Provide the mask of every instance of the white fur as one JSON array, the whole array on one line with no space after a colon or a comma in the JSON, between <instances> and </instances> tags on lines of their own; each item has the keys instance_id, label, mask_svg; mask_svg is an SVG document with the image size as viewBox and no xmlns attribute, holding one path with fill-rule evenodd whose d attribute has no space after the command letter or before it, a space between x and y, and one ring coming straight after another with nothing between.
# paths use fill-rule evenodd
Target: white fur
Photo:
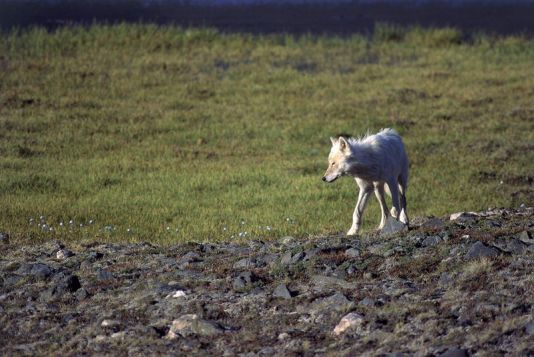
<instances>
[{"instance_id":1,"label":"white fur","mask_svg":"<svg viewBox=\"0 0 534 357\"><path fill-rule=\"evenodd\" d=\"M329 166L323 178L327 182L332 182L341 176L348 175L354 177L359 187L359 196L353 216L353 223L347 234L352 236L360 229L363 212L373 190L380 204L382 216L379 229L383 228L389 215L384 193L388 193L392 198L392 204L391 215L407 225L408 223L406 199L406 193L408 181L408 160L402 140L395 130L387 128L374 135L367 135L361 138L331 138L332 146L329 157Z\"/></svg>"}]
</instances>

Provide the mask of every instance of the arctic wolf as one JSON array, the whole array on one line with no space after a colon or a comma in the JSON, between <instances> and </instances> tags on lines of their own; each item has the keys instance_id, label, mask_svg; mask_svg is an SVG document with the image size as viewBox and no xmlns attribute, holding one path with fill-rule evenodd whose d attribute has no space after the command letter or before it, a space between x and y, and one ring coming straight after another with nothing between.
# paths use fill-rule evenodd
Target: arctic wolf
<instances>
[{"instance_id":1,"label":"arctic wolf","mask_svg":"<svg viewBox=\"0 0 534 357\"><path fill-rule=\"evenodd\" d=\"M354 177L359 187L359 197L353 215L352 226L346 235L355 235L359 229L361 224L363 211L373 190L380 204L382 216L379 229L383 228L389 215L384 194L385 191L392 197L392 204L391 215L408 226L406 199L406 193L408 181L408 160L401 137L395 130L387 128L373 135L368 135L362 138L346 138L342 136L338 138L330 138L332 146L328 159L328 168L323 176L322 180L329 183L344 175L349 175Z\"/></svg>"}]
</instances>

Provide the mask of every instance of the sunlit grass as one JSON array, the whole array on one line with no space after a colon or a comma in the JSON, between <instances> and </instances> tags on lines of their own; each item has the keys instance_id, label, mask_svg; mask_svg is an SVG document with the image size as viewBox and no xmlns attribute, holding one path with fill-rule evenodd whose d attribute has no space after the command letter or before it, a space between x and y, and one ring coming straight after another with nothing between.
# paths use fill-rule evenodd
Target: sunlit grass
<instances>
[{"instance_id":1,"label":"sunlit grass","mask_svg":"<svg viewBox=\"0 0 534 357\"><path fill-rule=\"evenodd\" d=\"M165 243L187 240L221 240L346 232L349 227L357 193L355 183L347 178L328 186L320 180L326 164L330 136L343 132L358 135L385 127L395 127L404 138L411 163L408 203L409 215L443 215L452 211L485 209L489 206L534 204L532 183L534 152L534 42L520 37L493 38L479 35L466 39L455 29L421 30L379 26L374 40L359 36L348 38L279 35L261 36L219 33L210 29L184 29L143 25L68 27L50 33L40 29L3 34L0 43L0 229L20 239L60 239L144 240ZM378 206L374 199L365 215L367 230L379 224Z\"/></svg>"}]
</instances>

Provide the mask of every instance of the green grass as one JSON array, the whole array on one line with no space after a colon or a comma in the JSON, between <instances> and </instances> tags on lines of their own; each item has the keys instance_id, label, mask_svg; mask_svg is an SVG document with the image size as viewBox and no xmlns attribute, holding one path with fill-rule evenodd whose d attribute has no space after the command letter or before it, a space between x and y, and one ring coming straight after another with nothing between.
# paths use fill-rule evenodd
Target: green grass
<instances>
[{"instance_id":1,"label":"green grass","mask_svg":"<svg viewBox=\"0 0 534 357\"><path fill-rule=\"evenodd\" d=\"M349 133L356 135L386 127L398 129L405 141L411 165L408 199L409 216L440 215L456 211L534 203L532 181L534 174L534 41L519 37L497 38L477 35L467 40L455 29L422 30L380 26L374 39L361 36L346 38L309 36L222 34L210 29L187 29L141 25L66 27L50 33L39 28L0 35L0 231L8 231L16 240L61 238L169 243L187 240L226 240L247 230L249 237L263 238L344 232L349 228L357 193L353 180L346 178L328 186L321 181L332 134ZM374 198L365 214L365 229L373 229L379 220L379 208ZM54 230L46 233L36 224L42 214Z\"/></svg>"}]
</instances>

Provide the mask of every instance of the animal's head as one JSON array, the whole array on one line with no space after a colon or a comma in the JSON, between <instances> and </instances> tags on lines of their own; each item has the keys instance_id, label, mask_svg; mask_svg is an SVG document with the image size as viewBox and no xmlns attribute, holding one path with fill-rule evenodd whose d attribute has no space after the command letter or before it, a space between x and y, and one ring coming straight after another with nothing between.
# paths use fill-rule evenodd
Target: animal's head
<instances>
[{"instance_id":1,"label":"animal's head","mask_svg":"<svg viewBox=\"0 0 534 357\"><path fill-rule=\"evenodd\" d=\"M335 138L331 137L332 147L328 159L328 167L322 179L324 181L329 183L334 181L341 176L347 172L347 158L351 155L351 151L348 141L343 137Z\"/></svg>"}]
</instances>

